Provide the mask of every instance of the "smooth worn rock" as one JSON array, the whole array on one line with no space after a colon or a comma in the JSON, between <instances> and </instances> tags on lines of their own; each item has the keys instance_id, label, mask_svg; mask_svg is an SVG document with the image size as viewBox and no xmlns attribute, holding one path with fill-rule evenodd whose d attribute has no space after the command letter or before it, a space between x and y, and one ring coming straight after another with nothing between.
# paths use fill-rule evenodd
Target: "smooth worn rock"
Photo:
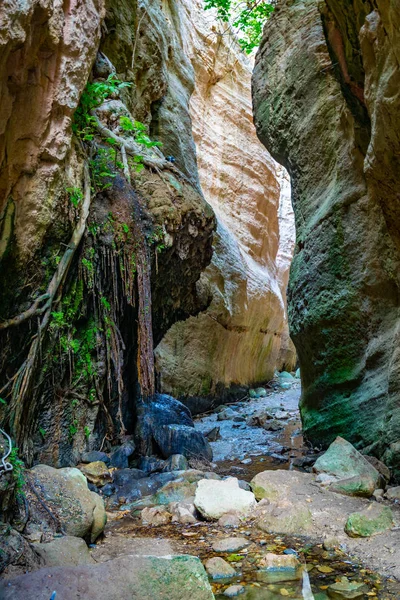
<instances>
[{"instance_id":1,"label":"smooth worn rock","mask_svg":"<svg viewBox=\"0 0 400 600\"><path fill-rule=\"evenodd\" d=\"M246 547L251 543L249 539L241 537L228 537L230 538L225 538L217 540L212 544L212 547L215 552L236 552Z\"/></svg>"},{"instance_id":2,"label":"smooth worn rock","mask_svg":"<svg viewBox=\"0 0 400 600\"><path fill-rule=\"evenodd\" d=\"M284 500L277 502L268 502L258 507L256 522L255 523L258 528L268 533L293 534L305 534L313 532L313 522L311 510L305 502L301 501L293 502L289 500Z\"/></svg>"},{"instance_id":3,"label":"smooth worn rock","mask_svg":"<svg viewBox=\"0 0 400 600\"><path fill-rule=\"evenodd\" d=\"M95 562L90 553L87 545L83 539L71 536L64 536L55 539L48 543L39 543L34 545L34 551L42 558L44 566L48 567L61 566L78 566L92 564Z\"/></svg>"},{"instance_id":4,"label":"smooth worn rock","mask_svg":"<svg viewBox=\"0 0 400 600\"><path fill-rule=\"evenodd\" d=\"M156 492L153 497L155 504L160 505L167 505L172 502L181 502L187 500L191 500L194 498L197 486L197 481L191 482L181 478L180 479L174 480L167 483Z\"/></svg>"},{"instance_id":5,"label":"smooth worn rock","mask_svg":"<svg viewBox=\"0 0 400 600\"><path fill-rule=\"evenodd\" d=\"M229 586L223 593L224 596L231 598L238 596L241 594L245 592L245 587L242 585L232 585L234 586Z\"/></svg>"},{"instance_id":6,"label":"smooth worn rock","mask_svg":"<svg viewBox=\"0 0 400 600\"><path fill-rule=\"evenodd\" d=\"M112 476L105 463L101 461L98 461L87 464L81 465L78 467L88 480L90 482L99 487L101 487L108 483L112 481Z\"/></svg>"},{"instance_id":7,"label":"smooth worn rock","mask_svg":"<svg viewBox=\"0 0 400 600\"><path fill-rule=\"evenodd\" d=\"M212 449L208 442L202 433L189 426L172 424L162 426L153 432L154 437L165 459L175 454L179 454L183 455L187 458L193 458L204 459L208 461L212 461Z\"/></svg>"},{"instance_id":8,"label":"smooth worn rock","mask_svg":"<svg viewBox=\"0 0 400 600\"><path fill-rule=\"evenodd\" d=\"M394 487L388 488L384 496L388 499L396 502L400 502L400 486L396 486L398 487Z\"/></svg>"},{"instance_id":9,"label":"smooth worn rock","mask_svg":"<svg viewBox=\"0 0 400 600\"><path fill-rule=\"evenodd\" d=\"M91 452L86 452L82 453L81 458L81 462L84 463L91 463L100 461L106 464L107 465L109 465L110 461L110 459L108 455L104 452L98 451L89 451Z\"/></svg>"},{"instance_id":10,"label":"smooth worn rock","mask_svg":"<svg viewBox=\"0 0 400 600\"><path fill-rule=\"evenodd\" d=\"M234 511L240 514L246 514L255 506L256 502L253 492L242 490L239 486L238 479L230 477L222 481L200 480L197 486L194 503L198 511L202 514L204 518L211 520L217 520L224 514Z\"/></svg>"},{"instance_id":11,"label":"smooth worn rock","mask_svg":"<svg viewBox=\"0 0 400 600\"><path fill-rule=\"evenodd\" d=\"M225 528L235 528L239 527L240 523L240 518L237 514L231 513L226 513L221 516L218 521L218 525Z\"/></svg>"},{"instance_id":12,"label":"smooth worn rock","mask_svg":"<svg viewBox=\"0 0 400 600\"><path fill-rule=\"evenodd\" d=\"M164 472L175 471L182 471L188 469L189 467L186 457L180 454L174 454L167 459L165 467L163 469Z\"/></svg>"},{"instance_id":13,"label":"smooth worn rock","mask_svg":"<svg viewBox=\"0 0 400 600\"><path fill-rule=\"evenodd\" d=\"M357 512L349 515L345 528L346 533L351 537L368 537L382 533L392 527L394 523L394 516L392 510L388 507L373 503L361 512Z\"/></svg>"},{"instance_id":14,"label":"smooth worn rock","mask_svg":"<svg viewBox=\"0 0 400 600\"><path fill-rule=\"evenodd\" d=\"M39 600L49 600L55 590L58 599L78 600L82 598L86 600L167 600L182 598L190 598L194 600L213 600L213 595L203 566L197 557L189 556L126 556L95 565L76 567L59 567L47 568L0 583L0 595L3 600L25 600L30 597Z\"/></svg>"},{"instance_id":15,"label":"smooth worn rock","mask_svg":"<svg viewBox=\"0 0 400 600\"><path fill-rule=\"evenodd\" d=\"M72 468L55 469L46 465L39 465L30 470L30 477L39 495L57 518L68 535L79 537L89 537L93 542L103 530L106 522L106 515L103 501L99 495L89 491L85 477L78 469Z\"/></svg>"},{"instance_id":16,"label":"smooth worn rock","mask_svg":"<svg viewBox=\"0 0 400 600\"><path fill-rule=\"evenodd\" d=\"M215 580L222 579L226 579L234 577L236 573L235 569L228 563L220 557L214 557L216 558L211 558L206 561L205 566L207 573L211 579Z\"/></svg>"},{"instance_id":17,"label":"smooth worn rock","mask_svg":"<svg viewBox=\"0 0 400 600\"><path fill-rule=\"evenodd\" d=\"M168 524L171 520L172 516L170 512L163 506L159 506L155 507L149 508L144 508L141 512L141 521L143 525L148 525L155 526L164 525Z\"/></svg>"},{"instance_id":18,"label":"smooth worn rock","mask_svg":"<svg viewBox=\"0 0 400 600\"><path fill-rule=\"evenodd\" d=\"M300 562L296 556L292 554L286 555L279 555L271 553L267 553L258 563L257 580L267 583L274 583L297 580L302 578L302 574L303 568Z\"/></svg>"},{"instance_id":19,"label":"smooth worn rock","mask_svg":"<svg viewBox=\"0 0 400 600\"><path fill-rule=\"evenodd\" d=\"M323 473L336 478L336 482L333 482L330 486L331 490L348 495L363 496L368 497L372 495L375 489L379 488L380 478L379 472L352 445L341 437L337 437L324 454L318 458L313 467L313 471L320 474Z\"/></svg>"}]
</instances>

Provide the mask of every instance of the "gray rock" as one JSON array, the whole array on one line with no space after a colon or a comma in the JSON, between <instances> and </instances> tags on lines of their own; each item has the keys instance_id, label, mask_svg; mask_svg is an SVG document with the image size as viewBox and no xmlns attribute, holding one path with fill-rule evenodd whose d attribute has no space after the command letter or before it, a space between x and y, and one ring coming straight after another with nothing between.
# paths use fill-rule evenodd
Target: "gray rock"
<instances>
[{"instance_id":1,"label":"gray rock","mask_svg":"<svg viewBox=\"0 0 400 600\"><path fill-rule=\"evenodd\" d=\"M223 593L225 596L230 598L235 597L245 592L245 587L241 585L232 585L234 586L229 586Z\"/></svg>"},{"instance_id":2,"label":"gray rock","mask_svg":"<svg viewBox=\"0 0 400 600\"><path fill-rule=\"evenodd\" d=\"M206 561L205 566L207 573L211 579L215 580L222 579L228 579L234 577L236 573L232 566L228 564L225 560L219 557L214 557L216 558L211 558Z\"/></svg>"},{"instance_id":3,"label":"gray rock","mask_svg":"<svg viewBox=\"0 0 400 600\"><path fill-rule=\"evenodd\" d=\"M4 600L26 600L30 598L37 600L49 600L54 590L57 594L57 599L76 600L83 598L87 600L169 600L188 597L192 600L213 600L213 594L203 566L197 557L189 556L167 556L163 557L147 556L126 556L99 564L77 567L59 567L45 568L38 571L17 577L7 581L0 582L0 597Z\"/></svg>"},{"instance_id":4,"label":"gray rock","mask_svg":"<svg viewBox=\"0 0 400 600\"><path fill-rule=\"evenodd\" d=\"M228 537L230 538L225 538L217 540L213 543L212 547L215 552L236 552L248 546L250 543L249 539L241 537Z\"/></svg>"},{"instance_id":5,"label":"gray rock","mask_svg":"<svg viewBox=\"0 0 400 600\"><path fill-rule=\"evenodd\" d=\"M233 513L227 513L223 515L222 515L218 521L218 525L225 528L236 528L240 526L240 519L238 515Z\"/></svg>"},{"instance_id":6,"label":"gray rock","mask_svg":"<svg viewBox=\"0 0 400 600\"><path fill-rule=\"evenodd\" d=\"M234 411L232 409L228 408L227 408L223 411L219 412L217 417L218 421L228 420L232 419L236 416Z\"/></svg>"},{"instance_id":7,"label":"gray rock","mask_svg":"<svg viewBox=\"0 0 400 600\"><path fill-rule=\"evenodd\" d=\"M172 517L171 513L163 506L158 506L154 507L144 508L141 512L141 520L143 525L157 526L162 525L166 525L171 521Z\"/></svg>"},{"instance_id":8,"label":"gray rock","mask_svg":"<svg viewBox=\"0 0 400 600\"><path fill-rule=\"evenodd\" d=\"M110 465L117 468L123 469L129 467L129 457L133 454L135 450L135 446L133 442L129 441L124 443L123 445L113 450L110 456Z\"/></svg>"},{"instance_id":9,"label":"gray rock","mask_svg":"<svg viewBox=\"0 0 400 600\"><path fill-rule=\"evenodd\" d=\"M138 463L138 468L148 474L151 474L157 472L161 472L164 468L166 464L166 461L157 457L153 456L145 456L141 457Z\"/></svg>"},{"instance_id":10,"label":"gray rock","mask_svg":"<svg viewBox=\"0 0 400 600\"><path fill-rule=\"evenodd\" d=\"M400 502L400 486L396 486L398 487L394 487L390 488L387 490L385 495L387 499Z\"/></svg>"},{"instance_id":11,"label":"gray rock","mask_svg":"<svg viewBox=\"0 0 400 600\"><path fill-rule=\"evenodd\" d=\"M48 543L42 543L34 544L33 549L41 558L46 567L65 566L75 566L86 565L95 563L84 540L80 538L71 536L64 536L55 539Z\"/></svg>"},{"instance_id":12,"label":"gray rock","mask_svg":"<svg viewBox=\"0 0 400 600\"><path fill-rule=\"evenodd\" d=\"M236 512L240 514L247 514L256 504L254 493L240 489L238 479L230 477L222 481L200 480L197 486L194 503L198 511L202 514L204 518L212 520L218 520L223 514L231 512Z\"/></svg>"}]
</instances>

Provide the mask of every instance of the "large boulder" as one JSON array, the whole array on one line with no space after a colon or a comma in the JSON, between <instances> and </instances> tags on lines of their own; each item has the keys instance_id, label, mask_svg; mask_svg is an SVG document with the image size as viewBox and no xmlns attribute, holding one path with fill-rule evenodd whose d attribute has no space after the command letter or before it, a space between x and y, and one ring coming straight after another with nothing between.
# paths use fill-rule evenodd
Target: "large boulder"
<instances>
[{"instance_id":1,"label":"large boulder","mask_svg":"<svg viewBox=\"0 0 400 600\"><path fill-rule=\"evenodd\" d=\"M67 535L86 538L93 542L103 530L106 522L106 515L102 498L88 489L87 480L80 470L75 468L66 468L58 469L45 465L38 465L29 472L30 481L41 501L48 507Z\"/></svg>"},{"instance_id":2,"label":"large boulder","mask_svg":"<svg viewBox=\"0 0 400 600\"><path fill-rule=\"evenodd\" d=\"M173 455L179 454L189 458L197 458L211 461L213 456L212 450L210 445L203 434L193 428L186 425L171 424L161 426L153 432L154 438L164 458L167 458Z\"/></svg>"},{"instance_id":3,"label":"large boulder","mask_svg":"<svg viewBox=\"0 0 400 600\"><path fill-rule=\"evenodd\" d=\"M162 426L174 424L177 425L184 425L194 429L194 423L189 409L183 404L171 396L164 394L156 394L152 397L137 403L137 420L135 432L135 437L139 453L144 456L149 456L155 453L156 448L155 443L155 434ZM173 452L165 457L168 458Z\"/></svg>"},{"instance_id":4,"label":"large boulder","mask_svg":"<svg viewBox=\"0 0 400 600\"><path fill-rule=\"evenodd\" d=\"M238 479L230 477L221 481L204 479L199 481L197 486L194 504L203 517L209 520L218 520L224 513L235 512L243 514L247 514L256 504L255 496L252 492L246 491L240 488Z\"/></svg>"},{"instance_id":5,"label":"large boulder","mask_svg":"<svg viewBox=\"0 0 400 600\"><path fill-rule=\"evenodd\" d=\"M122 600L169 600L188 597L192 600L213 600L214 597L204 569L199 559L192 556L125 556L101 564L75 567L61 567L45 568L35 572L17 577L0 583L0 597L4 600L25 600L30 597L39 600L49 600L55 590L57 599L80 600Z\"/></svg>"},{"instance_id":6,"label":"large boulder","mask_svg":"<svg viewBox=\"0 0 400 600\"><path fill-rule=\"evenodd\" d=\"M324 454L318 458L313 467L314 472L321 474L325 474L335 479L330 482L329 489L346 495L362 496L369 497L373 494L374 490L380 488L381 478L380 474L371 463L348 442L341 437L337 437Z\"/></svg>"}]
</instances>

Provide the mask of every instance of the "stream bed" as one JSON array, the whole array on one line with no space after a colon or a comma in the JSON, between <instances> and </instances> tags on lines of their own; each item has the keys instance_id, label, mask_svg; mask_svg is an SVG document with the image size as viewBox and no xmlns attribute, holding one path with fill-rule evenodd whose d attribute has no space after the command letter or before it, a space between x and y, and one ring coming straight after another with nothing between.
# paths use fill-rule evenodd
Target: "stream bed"
<instances>
[{"instance_id":1,"label":"stream bed","mask_svg":"<svg viewBox=\"0 0 400 600\"><path fill-rule=\"evenodd\" d=\"M229 579L210 580L216 600L224 600L228 597L237 597L243 600L280 600L287 598L294 600L371 599L400 600L400 583L394 579L382 577L352 558L343 550L334 549L301 536L288 536L267 534L254 527L251 521L242 521L238 527L227 529L216 523L200 521L191 525L171 524L152 527L142 525L139 519L121 512L111 514L105 539L93 549L92 554L96 561L118 557L123 554L135 554L138 548L144 553L164 555L170 553L197 555L204 563L210 558L221 557L233 567L235 573ZM246 485L257 473L270 469L292 469L307 464L307 456L317 451L307 447L303 440L298 407L300 384L296 382L288 391L270 390L265 397L243 401L228 407L220 407L216 413L198 417L195 422L196 428L216 440L210 442L214 453L213 470L221 476L235 476ZM276 554L294 554L303 566L301 575L294 577L279 576L272 580L260 567L260 562L268 552ZM231 536L246 537L249 545L237 552L216 552L213 548L215 542ZM267 413L274 430L249 425L257 416ZM228 596L224 593L238 585L238 596ZM342 590L336 591L331 586L342 584Z\"/></svg>"}]
</instances>

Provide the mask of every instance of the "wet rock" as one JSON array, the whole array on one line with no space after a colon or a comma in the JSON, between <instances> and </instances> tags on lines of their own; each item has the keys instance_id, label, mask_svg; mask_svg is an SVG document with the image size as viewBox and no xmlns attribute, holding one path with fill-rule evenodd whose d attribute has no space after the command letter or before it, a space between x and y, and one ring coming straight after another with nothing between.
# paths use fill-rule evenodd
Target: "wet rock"
<instances>
[{"instance_id":1,"label":"wet rock","mask_svg":"<svg viewBox=\"0 0 400 600\"><path fill-rule=\"evenodd\" d=\"M382 533L392 527L394 523L394 518L391 508L374 503L373 503L361 512L352 513L348 518L345 528L346 533L351 537L368 537Z\"/></svg>"},{"instance_id":2,"label":"wet rock","mask_svg":"<svg viewBox=\"0 0 400 600\"><path fill-rule=\"evenodd\" d=\"M183 471L188 469L189 467L186 457L180 454L175 454L170 456L166 463L165 467L163 469L164 472L177 471Z\"/></svg>"},{"instance_id":3,"label":"wet rock","mask_svg":"<svg viewBox=\"0 0 400 600\"><path fill-rule=\"evenodd\" d=\"M111 497L114 493L116 489L114 484L110 483L111 484L106 484L101 490L101 494L106 497Z\"/></svg>"},{"instance_id":4,"label":"wet rock","mask_svg":"<svg viewBox=\"0 0 400 600\"><path fill-rule=\"evenodd\" d=\"M168 510L172 516L172 522L176 522L182 524L193 524L197 522L196 516L196 509L193 503L186 502L173 502L168 505Z\"/></svg>"},{"instance_id":5,"label":"wet rock","mask_svg":"<svg viewBox=\"0 0 400 600\"><path fill-rule=\"evenodd\" d=\"M212 449L208 442L202 433L189 426L172 424L162 426L156 431L154 431L154 438L157 443L164 458L167 458L175 454L180 454L190 458L204 459L208 461L212 461Z\"/></svg>"},{"instance_id":6,"label":"wet rock","mask_svg":"<svg viewBox=\"0 0 400 600\"><path fill-rule=\"evenodd\" d=\"M225 528L236 528L240 526L240 519L238 515L234 513L227 513L223 515L222 515L218 521L218 525Z\"/></svg>"},{"instance_id":7,"label":"wet rock","mask_svg":"<svg viewBox=\"0 0 400 600\"><path fill-rule=\"evenodd\" d=\"M294 378L292 374L286 371L281 371L278 376L280 380L286 380L291 382L294 381Z\"/></svg>"},{"instance_id":8,"label":"wet rock","mask_svg":"<svg viewBox=\"0 0 400 600\"><path fill-rule=\"evenodd\" d=\"M267 412L259 412L252 415L247 419L246 423L248 426L255 427L264 427L267 422L272 419L273 419L273 415L271 413Z\"/></svg>"},{"instance_id":9,"label":"wet rock","mask_svg":"<svg viewBox=\"0 0 400 600\"><path fill-rule=\"evenodd\" d=\"M245 587L242 585L232 585L234 586L229 586L223 593L224 596L231 598L235 597L245 592Z\"/></svg>"},{"instance_id":10,"label":"wet rock","mask_svg":"<svg viewBox=\"0 0 400 600\"><path fill-rule=\"evenodd\" d=\"M238 415L234 417L233 420L234 423L245 423L246 421L246 419L242 416Z\"/></svg>"},{"instance_id":11,"label":"wet rock","mask_svg":"<svg viewBox=\"0 0 400 600\"><path fill-rule=\"evenodd\" d=\"M230 553L239 551L246 547L251 543L249 539L241 537L231 537L218 540L213 543L212 547L215 552L230 552Z\"/></svg>"},{"instance_id":12,"label":"wet rock","mask_svg":"<svg viewBox=\"0 0 400 600\"><path fill-rule=\"evenodd\" d=\"M390 500L400 502L400 486L396 486L398 487L393 487L388 489L385 494L385 497Z\"/></svg>"},{"instance_id":13,"label":"wet rock","mask_svg":"<svg viewBox=\"0 0 400 600\"><path fill-rule=\"evenodd\" d=\"M100 461L108 465L110 464L110 459L108 455L104 452L98 451L89 451L91 452L86 452L81 455L81 462L84 463L91 463Z\"/></svg>"},{"instance_id":14,"label":"wet rock","mask_svg":"<svg viewBox=\"0 0 400 600\"><path fill-rule=\"evenodd\" d=\"M342 577L340 581L335 583L328 586L328 591L329 597L333 600L355 600L364 598L364 596L368 591L368 586L360 582L349 581L346 577Z\"/></svg>"},{"instance_id":15,"label":"wet rock","mask_svg":"<svg viewBox=\"0 0 400 600\"><path fill-rule=\"evenodd\" d=\"M55 539L48 543L41 543L33 545L34 550L41 558L46 567L63 566L75 566L93 564L95 563L90 553L87 545L83 539L71 536L64 536Z\"/></svg>"},{"instance_id":16,"label":"wet rock","mask_svg":"<svg viewBox=\"0 0 400 600\"><path fill-rule=\"evenodd\" d=\"M279 555L271 553L267 553L259 562L258 565L259 571L257 571L257 581L261 581L267 583L273 583L296 580L302 578L302 573L303 569L301 564L297 557L293 554L285 555Z\"/></svg>"},{"instance_id":17,"label":"wet rock","mask_svg":"<svg viewBox=\"0 0 400 600\"><path fill-rule=\"evenodd\" d=\"M189 598L193 600L213 600L213 594L203 566L197 557L189 556L167 556L163 557L130 555L99 564L77 567L57 567L47 568L0 583L0 597L4 600L24 600L31 598L37 600L48 600L56 588L57 597L69 599L82 597L82 592L86 600L129 599L136 597L142 600Z\"/></svg>"},{"instance_id":18,"label":"wet rock","mask_svg":"<svg viewBox=\"0 0 400 600\"><path fill-rule=\"evenodd\" d=\"M205 566L207 573L211 579L215 580L222 579L226 579L234 577L236 573L232 566L228 564L225 560L219 557L214 557L216 558L211 558L206 561Z\"/></svg>"},{"instance_id":19,"label":"wet rock","mask_svg":"<svg viewBox=\"0 0 400 600\"><path fill-rule=\"evenodd\" d=\"M232 409L228 408L227 408L223 411L219 412L217 417L218 421L229 420L234 418L235 417L235 413Z\"/></svg>"},{"instance_id":20,"label":"wet rock","mask_svg":"<svg viewBox=\"0 0 400 600\"><path fill-rule=\"evenodd\" d=\"M145 456L141 457L138 463L138 468L148 474L152 474L153 473L162 471L166 465L166 461L163 460L157 457L151 456Z\"/></svg>"},{"instance_id":21,"label":"wet rock","mask_svg":"<svg viewBox=\"0 0 400 600\"><path fill-rule=\"evenodd\" d=\"M278 431L284 428L284 424L279 421L275 419L274 419L270 421L266 421L263 426L263 428L267 431Z\"/></svg>"},{"instance_id":22,"label":"wet rock","mask_svg":"<svg viewBox=\"0 0 400 600\"><path fill-rule=\"evenodd\" d=\"M288 419L290 415L289 414L287 411L279 410L275 413L275 418L279 420L284 420Z\"/></svg>"},{"instance_id":23,"label":"wet rock","mask_svg":"<svg viewBox=\"0 0 400 600\"><path fill-rule=\"evenodd\" d=\"M318 458L314 465L313 470L320 474L324 473L336 479L336 481L330 484L329 489L333 491L347 495L363 496L368 497L372 495L375 489L379 488L380 478L379 472L348 442L341 437L337 437L324 454Z\"/></svg>"},{"instance_id":24,"label":"wet rock","mask_svg":"<svg viewBox=\"0 0 400 600\"><path fill-rule=\"evenodd\" d=\"M182 425L190 428L194 428L193 420L189 409L182 403L171 396L164 394L156 394L151 398L138 404L137 409L137 422L135 432L135 438L137 441L139 453L144 456L149 456L156 453L155 449L154 440L158 443L156 439L157 432L163 427L167 425ZM166 459L173 454L181 453L179 450L165 455Z\"/></svg>"},{"instance_id":25,"label":"wet rock","mask_svg":"<svg viewBox=\"0 0 400 600\"><path fill-rule=\"evenodd\" d=\"M122 469L129 467L129 457L133 454L135 450L135 446L133 442L129 441L124 443L123 445L113 450L110 456L110 465L117 468Z\"/></svg>"},{"instance_id":26,"label":"wet rock","mask_svg":"<svg viewBox=\"0 0 400 600\"><path fill-rule=\"evenodd\" d=\"M220 427L213 427L208 433L204 434L208 441L210 442L214 442L221 438L220 431Z\"/></svg>"},{"instance_id":27,"label":"wet rock","mask_svg":"<svg viewBox=\"0 0 400 600\"><path fill-rule=\"evenodd\" d=\"M78 467L88 480L88 481L96 486L101 487L108 483L112 481L112 476L107 467L105 463L101 461L97 461L88 464L80 465Z\"/></svg>"},{"instance_id":28,"label":"wet rock","mask_svg":"<svg viewBox=\"0 0 400 600\"><path fill-rule=\"evenodd\" d=\"M257 399L262 397L266 397L267 393L267 392L265 388L259 388L255 389L251 389L249 390L249 394L250 398L252 398Z\"/></svg>"},{"instance_id":29,"label":"wet rock","mask_svg":"<svg viewBox=\"0 0 400 600\"><path fill-rule=\"evenodd\" d=\"M298 368L295 373L295 377L298 379L300 379L301 375L301 373L300 368Z\"/></svg>"},{"instance_id":30,"label":"wet rock","mask_svg":"<svg viewBox=\"0 0 400 600\"><path fill-rule=\"evenodd\" d=\"M157 506L150 508L144 508L141 512L141 520L143 525L159 526L168 524L171 520L172 516L165 506Z\"/></svg>"},{"instance_id":31,"label":"wet rock","mask_svg":"<svg viewBox=\"0 0 400 600\"><path fill-rule=\"evenodd\" d=\"M156 493L160 488L170 481L171 481L177 476L173 473L169 472L170 473L157 473L140 479L132 478L125 484L118 488L117 492L116 492L118 499L124 499L124 501L129 503L140 499L146 496L149 496Z\"/></svg>"},{"instance_id":32,"label":"wet rock","mask_svg":"<svg viewBox=\"0 0 400 600\"><path fill-rule=\"evenodd\" d=\"M77 468L69 468L55 469L46 465L39 465L30 470L31 480L38 494L59 521L67 535L79 537L89 537L93 542L103 529L106 521L106 515L103 501L98 494L89 491L85 477Z\"/></svg>"},{"instance_id":33,"label":"wet rock","mask_svg":"<svg viewBox=\"0 0 400 600\"><path fill-rule=\"evenodd\" d=\"M122 487L126 486L134 482L144 478L147 476L145 472L139 469L129 468L125 468L114 472L114 484Z\"/></svg>"},{"instance_id":34,"label":"wet rock","mask_svg":"<svg viewBox=\"0 0 400 600\"><path fill-rule=\"evenodd\" d=\"M385 484L386 484L390 481L391 475L390 469L381 461L375 457L367 455L363 455L366 460L380 473L382 477Z\"/></svg>"},{"instance_id":35,"label":"wet rock","mask_svg":"<svg viewBox=\"0 0 400 600\"><path fill-rule=\"evenodd\" d=\"M206 519L215 520L219 519L223 514L231 512L236 512L240 514L247 514L256 504L254 493L240 489L238 479L230 477L222 481L203 480L199 481L197 486L194 503L197 509Z\"/></svg>"}]
</instances>

